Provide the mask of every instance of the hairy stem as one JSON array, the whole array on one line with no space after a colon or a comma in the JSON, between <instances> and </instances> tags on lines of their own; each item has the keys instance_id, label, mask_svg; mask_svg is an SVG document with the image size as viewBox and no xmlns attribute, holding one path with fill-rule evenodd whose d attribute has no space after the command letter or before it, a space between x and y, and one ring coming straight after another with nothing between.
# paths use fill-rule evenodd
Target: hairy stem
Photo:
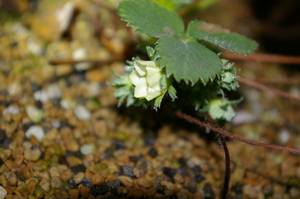
<instances>
[{"instance_id":1,"label":"hairy stem","mask_svg":"<svg viewBox=\"0 0 300 199\"><path fill-rule=\"evenodd\" d=\"M223 137L234 141L238 141L246 144L258 147L262 147L267 149L279 151L288 152L288 153L300 155L300 149L284 146L279 145L269 144L248 139L238 136L232 134L226 130L218 127L216 127L209 123L201 121L189 115L185 114L181 112L177 112L176 115L177 117L185 120L202 128L206 128L210 129L213 133L215 133L220 136L224 136Z\"/></svg>"},{"instance_id":2,"label":"hairy stem","mask_svg":"<svg viewBox=\"0 0 300 199\"><path fill-rule=\"evenodd\" d=\"M224 151L225 163L224 176L224 180L223 187L221 193L221 199L226 199L229 190L230 180L231 170L230 161L230 154L225 140L222 136L218 136L218 140L220 143Z\"/></svg>"},{"instance_id":3,"label":"hairy stem","mask_svg":"<svg viewBox=\"0 0 300 199\"><path fill-rule=\"evenodd\" d=\"M280 55L262 54L257 54L245 55L241 55L225 52L222 55L222 57L230 60L236 61L261 62L267 63L284 64L296 65L300 65L300 56L290 56Z\"/></svg>"},{"instance_id":4,"label":"hairy stem","mask_svg":"<svg viewBox=\"0 0 300 199\"><path fill-rule=\"evenodd\" d=\"M298 96L292 95L286 92L276 89L269 87L263 84L257 82L253 80L251 80L241 77L239 77L239 82L244 85L254 88L259 90L266 91L270 92L276 96L299 102L300 102L300 97Z\"/></svg>"}]
</instances>

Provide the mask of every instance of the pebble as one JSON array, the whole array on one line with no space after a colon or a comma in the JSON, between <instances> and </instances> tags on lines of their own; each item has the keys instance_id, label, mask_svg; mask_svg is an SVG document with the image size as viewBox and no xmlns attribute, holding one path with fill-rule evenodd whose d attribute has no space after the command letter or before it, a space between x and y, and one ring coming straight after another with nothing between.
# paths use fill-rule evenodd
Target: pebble
<instances>
[{"instance_id":1,"label":"pebble","mask_svg":"<svg viewBox=\"0 0 300 199\"><path fill-rule=\"evenodd\" d=\"M12 84L8 87L8 91L9 95L13 96L17 95L21 93L21 87L18 83L14 83Z\"/></svg>"},{"instance_id":2,"label":"pebble","mask_svg":"<svg viewBox=\"0 0 300 199\"><path fill-rule=\"evenodd\" d=\"M44 114L43 111L33 106L27 106L26 108L26 112L31 121L38 123L39 122L43 119Z\"/></svg>"},{"instance_id":3,"label":"pebble","mask_svg":"<svg viewBox=\"0 0 300 199\"><path fill-rule=\"evenodd\" d=\"M75 11L75 6L74 2L68 2L56 13L57 20L59 25L59 29L61 33L65 32L68 28L71 22L73 15Z\"/></svg>"},{"instance_id":4,"label":"pebble","mask_svg":"<svg viewBox=\"0 0 300 199\"><path fill-rule=\"evenodd\" d=\"M124 143L125 142L123 142L119 140L113 140L112 143L112 147L116 150L124 150L126 147Z\"/></svg>"},{"instance_id":5,"label":"pebble","mask_svg":"<svg viewBox=\"0 0 300 199\"><path fill-rule=\"evenodd\" d=\"M286 129L282 129L281 131L280 129L279 135L278 135L280 143L283 144L287 144L289 142L290 138L290 134L288 130Z\"/></svg>"},{"instance_id":6,"label":"pebble","mask_svg":"<svg viewBox=\"0 0 300 199\"><path fill-rule=\"evenodd\" d=\"M91 113L83 106L78 106L74 109L76 110L74 111L76 116L77 116L78 119L83 120L89 120L91 117Z\"/></svg>"},{"instance_id":7,"label":"pebble","mask_svg":"<svg viewBox=\"0 0 300 199\"><path fill-rule=\"evenodd\" d=\"M127 176L133 178L135 177L134 172L132 167L128 166L121 166L119 169L119 175L122 176Z\"/></svg>"},{"instance_id":8,"label":"pebble","mask_svg":"<svg viewBox=\"0 0 300 199\"><path fill-rule=\"evenodd\" d=\"M48 85L47 89L43 90L39 90L34 93L34 99L38 101L44 102L48 102L47 101L60 98L62 95L60 88L55 84L53 84L49 86Z\"/></svg>"},{"instance_id":9,"label":"pebble","mask_svg":"<svg viewBox=\"0 0 300 199\"><path fill-rule=\"evenodd\" d=\"M5 199L6 195L7 195L7 191L0 185L0 199Z\"/></svg>"},{"instance_id":10,"label":"pebble","mask_svg":"<svg viewBox=\"0 0 300 199\"><path fill-rule=\"evenodd\" d=\"M204 195L204 199L213 199L215 198L215 194L210 184L206 183L203 188Z\"/></svg>"},{"instance_id":11,"label":"pebble","mask_svg":"<svg viewBox=\"0 0 300 199\"><path fill-rule=\"evenodd\" d=\"M99 83L90 83L87 88L87 94L92 97L94 96L98 96L101 91L101 87L100 87Z\"/></svg>"},{"instance_id":12,"label":"pebble","mask_svg":"<svg viewBox=\"0 0 300 199\"><path fill-rule=\"evenodd\" d=\"M31 38L28 38L27 47L30 52L35 55L42 55L43 51L43 49L39 42L35 39Z\"/></svg>"},{"instance_id":13,"label":"pebble","mask_svg":"<svg viewBox=\"0 0 300 199\"><path fill-rule=\"evenodd\" d=\"M64 109L69 110L75 108L76 104L75 102L69 99L62 99L60 103L60 104Z\"/></svg>"},{"instance_id":14,"label":"pebble","mask_svg":"<svg viewBox=\"0 0 300 199\"><path fill-rule=\"evenodd\" d=\"M251 112L242 111L240 111L236 113L236 115L233 120L233 124L238 125L250 123L255 121L256 120L256 116L255 115L250 113Z\"/></svg>"},{"instance_id":15,"label":"pebble","mask_svg":"<svg viewBox=\"0 0 300 199\"><path fill-rule=\"evenodd\" d=\"M153 147L151 147L148 151L148 155L153 158L157 157L158 153L156 149Z\"/></svg>"},{"instance_id":16,"label":"pebble","mask_svg":"<svg viewBox=\"0 0 300 199\"><path fill-rule=\"evenodd\" d=\"M105 183L102 184L93 186L92 186L91 190L91 194L96 197L97 196L103 195L107 193L109 190L109 186Z\"/></svg>"},{"instance_id":17,"label":"pebble","mask_svg":"<svg viewBox=\"0 0 300 199\"><path fill-rule=\"evenodd\" d=\"M83 180L82 178L81 184L87 187L92 187L93 185L93 183L91 182L92 181L86 178L84 178Z\"/></svg>"},{"instance_id":18,"label":"pebble","mask_svg":"<svg viewBox=\"0 0 300 199\"><path fill-rule=\"evenodd\" d=\"M0 129L0 144L4 142L7 137L5 131L6 130Z\"/></svg>"},{"instance_id":19,"label":"pebble","mask_svg":"<svg viewBox=\"0 0 300 199\"><path fill-rule=\"evenodd\" d=\"M197 165L193 167L192 166L191 171L192 171L194 176L193 177L196 182L202 182L205 178L202 173L202 168L198 165Z\"/></svg>"},{"instance_id":20,"label":"pebble","mask_svg":"<svg viewBox=\"0 0 300 199\"><path fill-rule=\"evenodd\" d=\"M25 132L25 136L28 138L30 138L32 136L36 137L37 140L42 141L45 135L44 130L41 126L32 126Z\"/></svg>"},{"instance_id":21,"label":"pebble","mask_svg":"<svg viewBox=\"0 0 300 199\"><path fill-rule=\"evenodd\" d=\"M61 97L62 95L62 93L58 85L56 84L52 84L48 86L46 90L47 96L48 94L49 99L56 99Z\"/></svg>"},{"instance_id":22,"label":"pebble","mask_svg":"<svg viewBox=\"0 0 300 199\"><path fill-rule=\"evenodd\" d=\"M119 189L121 185L121 181L117 179L118 180L114 180L112 181L107 183L108 186L110 190L113 194L117 194Z\"/></svg>"},{"instance_id":23,"label":"pebble","mask_svg":"<svg viewBox=\"0 0 300 199\"><path fill-rule=\"evenodd\" d=\"M80 152L84 155L88 155L94 153L95 149L95 145L93 144L87 144L80 147Z\"/></svg>"},{"instance_id":24,"label":"pebble","mask_svg":"<svg viewBox=\"0 0 300 199\"><path fill-rule=\"evenodd\" d=\"M40 91L36 91L34 94L34 99L42 102L46 102L50 99L49 98L46 91L42 90L38 90Z\"/></svg>"},{"instance_id":25,"label":"pebble","mask_svg":"<svg viewBox=\"0 0 300 199\"><path fill-rule=\"evenodd\" d=\"M37 161L40 157L42 153L41 152L38 148L34 148L36 149L25 149L24 153L24 157L26 160L33 161Z\"/></svg>"},{"instance_id":26,"label":"pebble","mask_svg":"<svg viewBox=\"0 0 300 199\"><path fill-rule=\"evenodd\" d=\"M78 164L80 165L71 166L71 169L73 173L77 174L78 173L85 172L86 171L86 167L82 164Z\"/></svg>"},{"instance_id":27,"label":"pebble","mask_svg":"<svg viewBox=\"0 0 300 199\"><path fill-rule=\"evenodd\" d=\"M3 114L5 115L7 114L14 115L18 115L20 112L20 110L18 106L14 105L12 105L8 106L5 110L4 108Z\"/></svg>"},{"instance_id":28,"label":"pebble","mask_svg":"<svg viewBox=\"0 0 300 199\"><path fill-rule=\"evenodd\" d=\"M174 181L174 178L176 174L176 169L175 169L168 167L163 167L162 171L164 175L165 175L172 181Z\"/></svg>"},{"instance_id":29,"label":"pebble","mask_svg":"<svg viewBox=\"0 0 300 199\"><path fill-rule=\"evenodd\" d=\"M86 49L82 48L80 48L76 49L73 53L73 59L76 60L83 60L87 58L87 53ZM76 69L80 71L89 69L91 66L91 64L87 63L79 63L75 65Z\"/></svg>"}]
</instances>

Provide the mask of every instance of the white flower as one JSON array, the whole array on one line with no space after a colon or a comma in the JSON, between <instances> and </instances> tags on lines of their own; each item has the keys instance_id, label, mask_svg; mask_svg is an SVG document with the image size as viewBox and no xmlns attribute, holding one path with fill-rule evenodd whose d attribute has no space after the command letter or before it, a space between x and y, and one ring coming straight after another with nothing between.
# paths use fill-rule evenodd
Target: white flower
<instances>
[{"instance_id":1,"label":"white flower","mask_svg":"<svg viewBox=\"0 0 300 199\"><path fill-rule=\"evenodd\" d=\"M149 61L135 60L133 65L134 69L129 75L129 78L131 82L134 86L134 97L137 98L144 98L149 101L159 96L163 93L163 90L161 86L161 80L163 77L163 75L160 68L156 64L154 61Z\"/></svg>"}]
</instances>

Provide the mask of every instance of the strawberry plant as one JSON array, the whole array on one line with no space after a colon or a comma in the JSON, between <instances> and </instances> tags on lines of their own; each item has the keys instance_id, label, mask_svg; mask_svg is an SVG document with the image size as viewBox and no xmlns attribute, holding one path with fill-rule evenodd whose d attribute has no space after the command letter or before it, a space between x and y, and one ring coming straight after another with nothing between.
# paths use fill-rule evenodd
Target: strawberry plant
<instances>
[{"instance_id":1,"label":"strawberry plant","mask_svg":"<svg viewBox=\"0 0 300 199\"><path fill-rule=\"evenodd\" d=\"M211 118L218 121L231 121L235 114L232 106L240 100L230 99L227 95L228 92L236 91L239 87L237 79L236 70L233 63L223 59L220 56L223 50L229 51L240 54L251 54L257 47L257 43L237 33L233 33L218 26L197 20L192 21L185 26L183 20L174 12L160 6L159 1L143 0L122 0L119 6L119 14L123 21L140 33L155 39L155 45L145 47L149 60L143 60L139 57L135 57L128 61L125 69L125 73L117 77L114 82L117 97L120 105L125 104L128 106L142 106L146 107L151 106L158 109L165 100L169 99L178 105L187 104L199 112L208 113Z\"/></svg>"}]
</instances>

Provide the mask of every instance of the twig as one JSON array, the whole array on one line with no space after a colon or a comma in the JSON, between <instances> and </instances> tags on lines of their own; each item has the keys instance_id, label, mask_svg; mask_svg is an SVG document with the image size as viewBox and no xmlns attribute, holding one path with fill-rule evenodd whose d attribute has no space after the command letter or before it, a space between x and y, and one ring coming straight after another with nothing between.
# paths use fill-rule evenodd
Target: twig
<instances>
[{"instance_id":1,"label":"twig","mask_svg":"<svg viewBox=\"0 0 300 199\"><path fill-rule=\"evenodd\" d=\"M273 94L280 97L292 100L299 102L300 102L300 97L298 96L292 95L288 93L277 89L271 88L263 84L257 82L253 80L246 79L242 77L239 77L239 82L244 85L254 88L255 88L259 90L271 92Z\"/></svg>"},{"instance_id":2,"label":"twig","mask_svg":"<svg viewBox=\"0 0 300 199\"><path fill-rule=\"evenodd\" d=\"M201 121L193 117L188 115L181 112L177 112L176 115L177 117L185 120L191 123L203 128L207 128L211 130L215 133L228 139L245 143L249 145L266 148L267 149L280 151L284 151L289 153L294 154L300 155L300 149L283 146L279 145L269 144L248 139L238 136L230 134L231 133L226 130L218 127L216 127L206 122Z\"/></svg>"},{"instance_id":3,"label":"twig","mask_svg":"<svg viewBox=\"0 0 300 199\"><path fill-rule=\"evenodd\" d=\"M222 57L230 60L239 61L246 61L263 62L267 63L284 64L296 65L300 65L300 56L291 56L279 55L263 54L259 54L243 55L234 54L232 53L224 52L222 55Z\"/></svg>"},{"instance_id":4,"label":"twig","mask_svg":"<svg viewBox=\"0 0 300 199\"><path fill-rule=\"evenodd\" d=\"M278 79L272 79L274 80L268 79L257 79L256 81L264 84L277 85L275 86L283 85L287 86L300 85L300 76L299 78L295 78L283 79L284 78Z\"/></svg>"},{"instance_id":5,"label":"twig","mask_svg":"<svg viewBox=\"0 0 300 199\"><path fill-rule=\"evenodd\" d=\"M121 61L121 59L117 59L103 60L95 60L85 59L81 60L65 59L52 59L54 60L50 60L49 63L51 65L65 65L65 64L67 65L72 64L89 63L97 65L104 65L111 64L115 62Z\"/></svg>"},{"instance_id":6,"label":"twig","mask_svg":"<svg viewBox=\"0 0 300 199\"><path fill-rule=\"evenodd\" d=\"M231 170L230 161L230 155L226 142L224 138L220 136L218 136L218 140L220 143L224 151L225 163L225 169L224 180L223 187L221 193L221 197L222 199L226 199L229 190L230 180Z\"/></svg>"}]
</instances>

